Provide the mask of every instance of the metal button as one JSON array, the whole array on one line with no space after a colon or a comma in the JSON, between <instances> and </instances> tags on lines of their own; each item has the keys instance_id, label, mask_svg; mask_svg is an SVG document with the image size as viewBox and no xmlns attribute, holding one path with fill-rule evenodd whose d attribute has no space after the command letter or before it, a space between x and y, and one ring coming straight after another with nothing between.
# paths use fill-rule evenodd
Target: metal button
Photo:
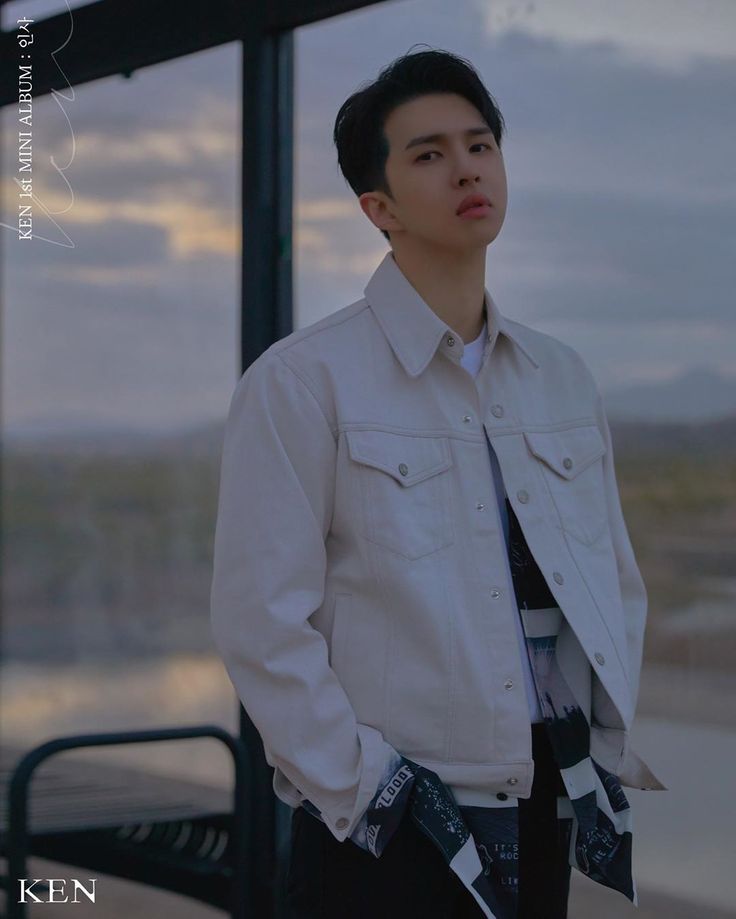
<instances>
[{"instance_id":1,"label":"metal button","mask_svg":"<svg viewBox=\"0 0 736 919\"><path fill-rule=\"evenodd\" d=\"M605 663L605 658L603 654L599 652L596 652L594 656L597 662L602 665Z\"/></svg>"},{"instance_id":2,"label":"metal button","mask_svg":"<svg viewBox=\"0 0 736 919\"><path fill-rule=\"evenodd\" d=\"M504 684L505 689L509 689L513 687L513 680L509 679L507 679Z\"/></svg>"},{"instance_id":3,"label":"metal button","mask_svg":"<svg viewBox=\"0 0 736 919\"><path fill-rule=\"evenodd\" d=\"M476 509L481 510L482 510L485 508L485 504L481 502L478 502L476 505Z\"/></svg>"},{"instance_id":4,"label":"metal button","mask_svg":"<svg viewBox=\"0 0 736 919\"><path fill-rule=\"evenodd\" d=\"M500 800L507 800L508 798L508 794L503 792L499 792L501 793L497 793L496 797Z\"/></svg>"},{"instance_id":5,"label":"metal button","mask_svg":"<svg viewBox=\"0 0 736 919\"><path fill-rule=\"evenodd\" d=\"M341 830L346 828L349 824L349 819L342 817L336 821L336 828Z\"/></svg>"},{"instance_id":6,"label":"metal button","mask_svg":"<svg viewBox=\"0 0 736 919\"><path fill-rule=\"evenodd\" d=\"M463 416L463 422L468 423L472 421L472 416L467 414Z\"/></svg>"},{"instance_id":7,"label":"metal button","mask_svg":"<svg viewBox=\"0 0 736 919\"><path fill-rule=\"evenodd\" d=\"M564 581L563 575L560 572L556 571L554 572L553 573L553 577L555 581L559 584L562 584Z\"/></svg>"},{"instance_id":8,"label":"metal button","mask_svg":"<svg viewBox=\"0 0 736 919\"><path fill-rule=\"evenodd\" d=\"M454 346L455 342L455 338L451 335L448 335L447 339L447 343L450 347Z\"/></svg>"},{"instance_id":9,"label":"metal button","mask_svg":"<svg viewBox=\"0 0 736 919\"><path fill-rule=\"evenodd\" d=\"M563 465L566 469L570 469L572 467L573 463L572 459L569 457L565 457L563 460Z\"/></svg>"},{"instance_id":10,"label":"metal button","mask_svg":"<svg viewBox=\"0 0 736 919\"><path fill-rule=\"evenodd\" d=\"M513 785L517 784L519 780L515 777L510 777L507 781L508 784Z\"/></svg>"},{"instance_id":11,"label":"metal button","mask_svg":"<svg viewBox=\"0 0 736 919\"><path fill-rule=\"evenodd\" d=\"M527 491L522 489L517 492L517 497L521 503L527 503L529 500L529 495Z\"/></svg>"},{"instance_id":12,"label":"metal button","mask_svg":"<svg viewBox=\"0 0 736 919\"><path fill-rule=\"evenodd\" d=\"M408 467L405 463L401 463L398 468L401 475L406 476L408 473Z\"/></svg>"},{"instance_id":13,"label":"metal button","mask_svg":"<svg viewBox=\"0 0 736 919\"><path fill-rule=\"evenodd\" d=\"M492 414L496 417L502 417L504 413L503 407L499 404L494 404L491 408Z\"/></svg>"},{"instance_id":14,"label":"metal button","mask_svg":"<svg viewBox=\"0 0 736 919\"><path fill-rule=\"evenodd\" d=\"M491 597L495 599L499 597L500 595L500 591L498 588L494 587L495 588L491 588L490 593Z\"/></svg>"}]
</instances>

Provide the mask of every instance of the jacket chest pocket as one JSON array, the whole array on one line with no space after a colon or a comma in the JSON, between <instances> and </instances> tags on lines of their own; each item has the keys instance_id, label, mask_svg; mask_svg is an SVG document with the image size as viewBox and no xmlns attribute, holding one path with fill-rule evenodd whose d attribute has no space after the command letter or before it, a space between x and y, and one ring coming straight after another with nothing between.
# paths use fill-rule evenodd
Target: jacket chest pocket
<instances>
[{"instance_id":1,"label":"jacket chest pocket","mask_svg":"<svg viewBox=\"0 0 736 919\"><path fill-rule=\"evenodd\" d=\"M453 464L449 441L447 437L423 437L376 430L345 431L350 458L356 465L354 471L359 488L361 512L358 524L362 535L371 542L409 559L417 559L450 545L455 541L451 509L450 469Z\"/></svg>"},{"instance_id":2,"label":"jacket chest pocket","mask_svg":"<svg viewBox=\"0 0 736 919\"><path fill-rule=\"evenodd\" d=\"M593 424L563 430L546 432L524 432L525 440L532 454L539 460L542 473L560 517L562 528L572 537L585 545L592 546L608 531L608 517L602 459L606 451L605 444L597 426Z\"/></svg>"}]
</instances>

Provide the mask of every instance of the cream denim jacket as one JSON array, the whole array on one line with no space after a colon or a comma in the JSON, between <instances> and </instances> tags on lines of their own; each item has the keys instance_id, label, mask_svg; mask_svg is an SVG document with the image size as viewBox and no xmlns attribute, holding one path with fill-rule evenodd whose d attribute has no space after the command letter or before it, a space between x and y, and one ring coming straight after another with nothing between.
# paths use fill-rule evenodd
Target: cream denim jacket
<instances>
[{"instance_id":1,"label":"cream denim jacket","mask_svg":"<svg viewBox=\"0 0 736 919\"><path fill-rule=\"evenodd\" d=\"M365 297L274 343L247 368L234 389L224 435L211 593L211 633L236 691L262 738L277 797L293 806L309 798L339 841L349 836L364 812L394 751L436 772L447 785L530 797L533 772L530 721L514 619L519 613L503 564L505 547L485 435L496 452L509 500L565 619L558 641L558 664L591 723L591 755L629 787L664 788L628 743L638 689L648 599L620 508L609 428L596 382L577 351L555 338L501 315L486 288L489 345L475 380L460 364L464 341L419 296L388 252L365 287Z\"/></svg>"}]
</instances>

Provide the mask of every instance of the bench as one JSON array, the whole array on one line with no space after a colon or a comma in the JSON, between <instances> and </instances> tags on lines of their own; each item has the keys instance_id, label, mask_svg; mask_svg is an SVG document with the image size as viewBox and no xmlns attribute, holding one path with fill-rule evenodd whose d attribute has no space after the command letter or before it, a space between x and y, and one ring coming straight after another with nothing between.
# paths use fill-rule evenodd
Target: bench
<instances>
[{"instance_id":1,"label":"bench","mask_svg":"<svg viewBox=\"0 0 736 919\"><path fill-rule=\"evenodd\" d=\"M227 911L233 919L254 917L254 854L249 787L251 765L245 743L215 724L188 727L90 734L55 738L26 751L5 745L0 750L0 853L7 861L7 875L0 878L6 897L8 919L26 919L27 904L19 902L21 878L27 878L27 858L35 856L173 891ZM213 786L67 755L68 751L119 744L181 741L196 738L211 738L225 744L234 762L234 784L231 792ZM45 899L49 887L38 883L31 888L36 897Z\"/></svg>"}]
</instances>

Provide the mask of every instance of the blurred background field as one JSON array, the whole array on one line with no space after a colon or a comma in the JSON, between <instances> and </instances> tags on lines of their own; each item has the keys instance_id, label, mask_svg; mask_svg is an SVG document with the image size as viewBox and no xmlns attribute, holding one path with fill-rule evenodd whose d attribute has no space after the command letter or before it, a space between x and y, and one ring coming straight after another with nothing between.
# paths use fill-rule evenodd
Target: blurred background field
<instances>
[{"instance_id":1,"label":"blurred background field","mask_svg":"<svg viewBox=\"0 0 736 919\"><path fill-rule=\"evenodd\" d=\"M211 649L207 616L222 429L216 425L176 436L127 439L122 435L103 441L56 437L8 446L3 459L3 517L4 521L2 650L5 663L33 662L51 666L150 659L173 655L204 655ZM695 693L704 670L721 692L736 658L736 417L722 421L682 425L611 421L619 486L628 528L650 597L644 658L654 674L669 668L683 668Z\"/></svg>"}]
</instances>

